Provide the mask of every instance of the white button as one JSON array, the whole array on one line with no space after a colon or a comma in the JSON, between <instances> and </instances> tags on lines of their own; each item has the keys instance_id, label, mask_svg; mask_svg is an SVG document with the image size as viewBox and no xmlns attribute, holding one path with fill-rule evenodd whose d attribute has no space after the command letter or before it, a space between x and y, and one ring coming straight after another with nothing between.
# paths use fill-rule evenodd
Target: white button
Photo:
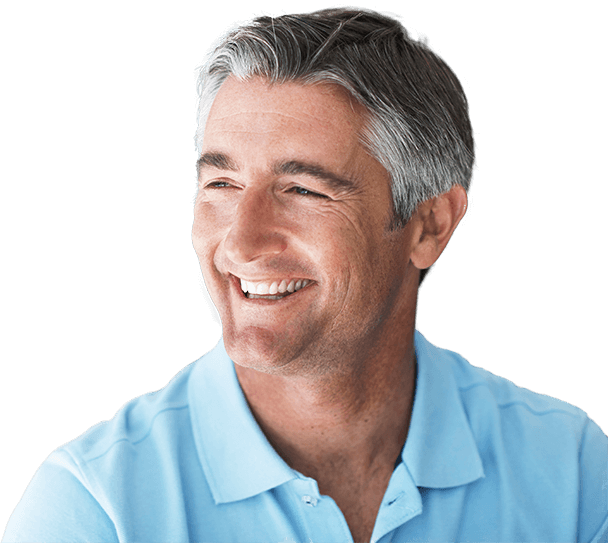
<instances>
[{"instance_id":1,"label":"white button","mask_svg":"<svg viewBox=\"0 0 608 543\"><path fill-rule=\"evenodd\" d=\"M316 506L318 502L317 498L307 495L305 495L301 497L302 501L302 502L310 506Z\"/></svg>"}]
</instances>

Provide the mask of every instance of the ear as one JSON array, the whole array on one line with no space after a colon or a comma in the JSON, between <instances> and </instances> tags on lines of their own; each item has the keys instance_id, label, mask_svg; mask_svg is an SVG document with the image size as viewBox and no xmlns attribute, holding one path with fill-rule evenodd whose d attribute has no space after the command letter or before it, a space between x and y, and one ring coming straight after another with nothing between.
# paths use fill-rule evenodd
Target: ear
<instances>
[{"instance_id":1,"label":"ear","mask_svg":"<svg viewBox=\"0 0 608 543\"><path fill-rule=\"evenodd\" d=\"M415 267L419 269L429 268L439 257L445 248L455 229L466 212L467 202L466 190L461 185L456 185L446 192L424 202L417 209L415 215L416 226L410 258Z\"/></svg>"}]
</instances>

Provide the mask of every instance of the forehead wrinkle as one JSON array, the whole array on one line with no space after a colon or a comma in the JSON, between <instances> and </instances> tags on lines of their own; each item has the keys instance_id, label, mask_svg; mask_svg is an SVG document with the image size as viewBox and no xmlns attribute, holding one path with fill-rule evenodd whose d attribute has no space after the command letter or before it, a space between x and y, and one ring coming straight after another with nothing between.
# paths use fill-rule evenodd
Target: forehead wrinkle
<instances>
[{"instance_id":1,"label":"forehead wrinkle","mask_svg":"<svg viewBox=\"0 0 608 543\"><path fill-rule=\"evenodd\" d=\"M323 115L317 116L301 111L296 115L270 110L253 109L249 110L239 111L215 116L207 121L207 129L211 128L210 132L222 132L245 133L255 132L263 134L268 133L275 132L290 122L302 126L311 126L317 123L321 123L323 127L328 127L332 124L327 120L332 117Z\"/></svg>"}]
</instances>

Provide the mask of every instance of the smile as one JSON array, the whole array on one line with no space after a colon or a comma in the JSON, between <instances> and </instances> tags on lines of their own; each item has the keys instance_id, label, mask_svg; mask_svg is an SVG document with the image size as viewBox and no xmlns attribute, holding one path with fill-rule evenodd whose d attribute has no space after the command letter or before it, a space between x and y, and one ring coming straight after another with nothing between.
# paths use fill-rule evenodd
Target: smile
<instances>
[{"instance_id":1,"label":"smile","mask_svg":"<svg viewBox=\"0 0 608 543\"><path fill-rule=\"evenodd\" d=\"M309 285L313 281L306 279L286 279L270 281L251 281L240 279L241 288L246 297L252 299L256 299L277 300L285 297Z\"/></svg>"}]
</instances>

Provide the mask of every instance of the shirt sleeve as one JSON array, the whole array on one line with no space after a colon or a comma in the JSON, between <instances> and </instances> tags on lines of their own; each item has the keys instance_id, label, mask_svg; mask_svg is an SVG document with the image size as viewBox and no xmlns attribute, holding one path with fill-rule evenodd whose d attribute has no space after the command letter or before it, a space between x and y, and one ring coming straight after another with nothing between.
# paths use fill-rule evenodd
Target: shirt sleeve
<instances>
[{"instance_id":1,"label":"shirt sleeve","mask_svg":"<svg viewBox=\"0 0 608 543\"><path fill-rule=\"evenodd\" d=\"M580 456L580 464L579 527L578 542L608 543L608 438L592 420L588 421L581 443Z\"/></svg>"},{"instance_id":2,"label":"shirt sleeve","mask_svg":"<svg viewBox=\"0 0 608 543\"><path fill-rule=\"evenodd\" d=\"M118 542L116 531L112 522L100 504L89 491L79 476L79 469L66 451L53 452L37 471L9 520L2 543L22 543L35 541L41 543L86 542Z\"/></svg>"}]
</instances>

